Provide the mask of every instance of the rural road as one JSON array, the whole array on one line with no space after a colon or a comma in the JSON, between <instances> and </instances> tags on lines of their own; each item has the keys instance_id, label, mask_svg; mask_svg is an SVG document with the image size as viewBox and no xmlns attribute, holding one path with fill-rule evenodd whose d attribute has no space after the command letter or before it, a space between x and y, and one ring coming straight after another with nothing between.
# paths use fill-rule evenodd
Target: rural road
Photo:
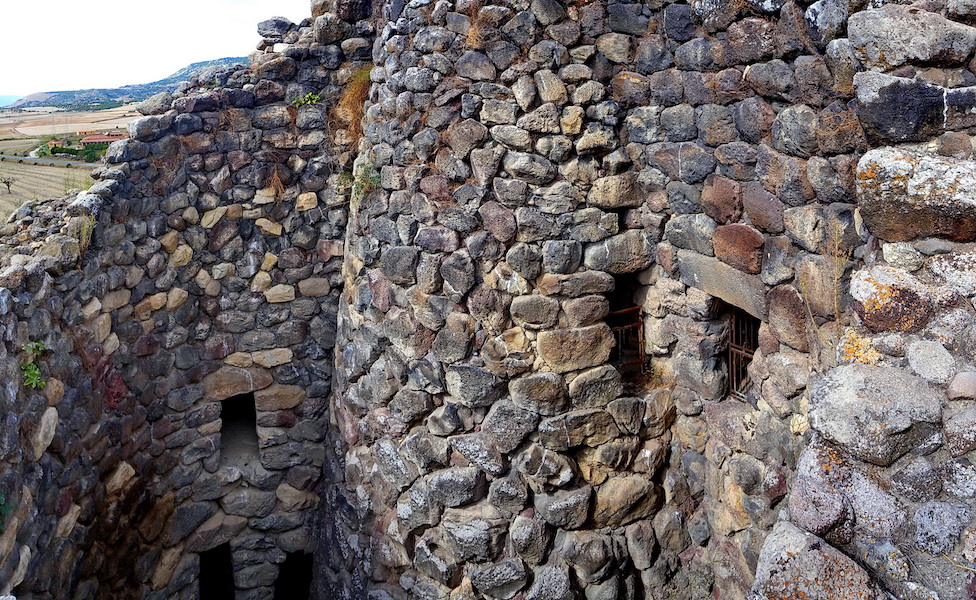
<instances>
[{"instance_id":1,"label":"rural road","mask_svg":"<svg viewBox=\"0 0 976 600\"><path fill-rule=\"evenodd\" d=\"M15 156L0 154L0 159L3 159L11 161L22 161L26 163L34 163L58 166L68 165L73 166L96 168L101 163L89 163L77 161L67 161L55 159L41 158L34 158Z\"/></svg>"}]
</instances>

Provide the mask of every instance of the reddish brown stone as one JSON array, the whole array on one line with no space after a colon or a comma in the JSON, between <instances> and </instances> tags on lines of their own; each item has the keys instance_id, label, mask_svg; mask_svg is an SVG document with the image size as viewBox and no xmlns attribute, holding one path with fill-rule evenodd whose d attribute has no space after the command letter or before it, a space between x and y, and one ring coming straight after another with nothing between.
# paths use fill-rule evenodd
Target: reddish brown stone
<instances>
[{"instance_id":1,"label":"reddish brown stone","mask_svg":"<svg viewBox=\"0 0 976 600\"><path fill-rule=\"evenodd\" d=\"M293 385L273 384L263 390L259 390L254 393L254 397L255 405L258 411L282 411L294 408L300 404L305 398L305 392L301 387Z\"/></svg>"},{"instance_id":2,"label":"reddish brown stone","mask_svg":"<svg viewBox=\"0 0 976 600\"><path fill-rule=\"evenodd\" d=\"M207 400L220 401L230 397L255 391L266 388L274 382L268 370L261 368L224 367L202 379Z\"/></svg>"},{"instance_id":3,"label":"reddish brown stone","mask_svg":"<svg viewBox=\"0 0 976 600\"><path fill-rule=\"evenodd\" d=\"M771 233L781 233L784 229L784 222L783 215L784 207L782 202L777 197L765 190L759 182L753 181L742 184L742 203L745 211L753 225L761 230Z\"/></svg>"},{"instance_id":4,"label":"reddish brown stone","mask_svg":"<svg viewBox=\"0 0 976 600\"><path fill-rule=\"evenodd\" d=\"M762 264L764 238L760 232L750 226L742 224L731 224L716 227L713 238L715 256L727 264L739 270L749 273L760 273Z\"/></svg>"},{"instance_id":5,"label":"reddish brown stone","mask_svg":"<svg viewBox=\"0 0 976 600\"><path fill-rule=\"evenodd\" d=\"M729 223L737 221L742 212L742 195L739 183L725 177L714 175L708 175L701 196L701 202L704 212L718 223Z\"/></svg>"},{"instance_id":6,"label":"reddish brown stone","mask_svg":"<svg viewBox=\"0 0 976 600\"><path fill-rule=\"evenodd\" d=\"M770 328L766 323L762 323L759 328L758 347L764 356L767 356L778 352L780 348L780 341L775 337Z\"/></svg>"},{"instance_id":7,"label":"reddish brown stone","mask_svg":"<svg viewBox=\"0 0 976 600\"><path fill-rule=\"evenodd\" d=\"M489 201L480 207L478 212L487 230L498 240L502 242L506 242L512 238L516 231L516 221L513 212L509 209L494 201Z\"/></svg>"},{"instance_id":8,"label":"reddish brown stone","mask_svg":"<svg viewBox=\"0 0 976 600\"><path fill-rule=\"evenodd\" d=\"M677 272L677 252L675 247L670 244L664 243L659 243L657 246L657 264L666 272L673 275Z\"/></svg>"},{"instance_id":9,"label":"reddish brown stone","mask_svg":"<svg viewBox=\"0 0 976 600\"><path fill-rule=\"evenodd\" d=\"M344 244L342 241L332 240L319 240L317 244L317 249L318 257L321 262L327 262L332 258L338 256L342 256L344 251Z\"/></svg>"},{"instance_id":10,"label":"reddish brown stone","mask_svg":"<svg viewBox=\"0 0 976 600\"><path fill-rule=\"evenodd\" d=\"M626 71L617 75L611 82L611 91L613 98L623 106L627 107L638 106L647 104L650 94L650 84L648 78L637 73Z\"/></svg>"},{"instance_id":11,"label":"reddish brown stone","mask_svg":"<svg viewBox=\"0 0 976 600\"><path fill-rule=\"evenodd\" d=\"M797 350L804 352L809 352L809 341L806 334L808 323L807 309L799 292L792 285L781 285L771 289L767 297L768 317L769 328L774 336L781 342L786 344Z\"/></svg>"}]
</instances>

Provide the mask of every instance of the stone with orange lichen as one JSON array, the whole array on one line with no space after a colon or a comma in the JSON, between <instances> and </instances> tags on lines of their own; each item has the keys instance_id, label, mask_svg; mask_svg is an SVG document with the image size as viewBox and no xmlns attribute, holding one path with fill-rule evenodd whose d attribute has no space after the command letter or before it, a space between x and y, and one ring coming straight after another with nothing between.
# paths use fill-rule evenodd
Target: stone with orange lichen
<instances>
[{"instance_id":1,"label":"stone with orange lichen","mask_svg":"<svg viewBox=\"0 0 976 600\"><path fill-rule=\"evenodd\" d=\"M785 521L781 521L774 528L765 542L760 553L752 590L757 600L881 600L886 597L866 572L852 560L815 535L808 533Z\"/></svg>"},{"instance_id":2,"label":"stone with orange lichen","mask_svg":"<svg viewBox=\"0 0 976 600\"><path fill-rule=\"evenodd\" d=\"M797 462L797 476L789 495L788 505L791 521L805 530L825 538L833 543L849 543L852 537L854 522L854 510L843 492L851 470L851 461L841 451L817 438L804 449Z\"/></svg>"},{"instance_id":3,"label":"stone with orange lichen","mask_svg":"<svg viewBox=\"0 0 976 600\"><path fill-rule=\"evenodd\" d=\"M938 309L954 305L959 299L958 292L948 287L925 284L904 270L886 266L877 266L855 272L851 279L850 292L855 310L867 327L876 332L887 331L913 332L923 328L932 318Z\"/></svg>"},{"instance_id":4,"label":"stone with orange lichen","mask_svg":"<svg viewBox=\"0 0 976 600\"><path fill-rule=\"evenodd\" d=\"M858 363L878 366L883 360L883 355L871 344L871 340L859 335L853 328L848 328L841 339L837 349L837 358L839 363Z\"/></svg>"},{"instance_id":5,"label":"stone with orange lichen","mask_svg":"<svg viewBox=\"0 0 976 600\"><path fill-rule=\"evenodd\" d=\"M957 241L971 241L976 239L976 162L926 154L897 148L886 147L869 151L858 162L856 177L856 193L861 216L871 234L890 242L906 241L927 236L941 237Z\"/></svg>"}]
</instances>

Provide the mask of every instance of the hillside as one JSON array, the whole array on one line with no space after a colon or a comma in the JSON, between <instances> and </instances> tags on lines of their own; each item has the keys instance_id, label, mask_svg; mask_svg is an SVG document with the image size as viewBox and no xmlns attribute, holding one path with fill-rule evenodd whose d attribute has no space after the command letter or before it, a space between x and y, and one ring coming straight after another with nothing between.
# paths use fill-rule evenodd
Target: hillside
<instances>
[{"instance_id":1,"label":"hillside","mask_svg":"<svg viewBox=\"0 0 976 600\"><path fill-rule=\"evenodd\" d=\"M128 85L117 88L75 90L33 93L12 103L8 108L26 108L38 106L52 106L61 107L71 110L91 110L116 106L123 103L142 100L154 94L164 91L173 91L181 83L189 80L195 75L209 68L240 63L247 63L249 59L242 57L228 57L219 59L194 63L182 68L165 78L149 83Z\"/></svg>"}]
</instances>

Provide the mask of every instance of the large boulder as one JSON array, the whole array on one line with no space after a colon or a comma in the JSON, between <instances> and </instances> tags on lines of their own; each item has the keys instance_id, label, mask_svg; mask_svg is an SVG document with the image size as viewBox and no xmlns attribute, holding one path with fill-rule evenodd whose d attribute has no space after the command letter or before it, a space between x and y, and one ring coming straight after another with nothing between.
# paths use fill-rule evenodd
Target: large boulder
<instances>
[{"instance_id":1,"label":"large boulder","mask_svg":"<svg viewBox=\"0 0 976 600\"><path fill-rule=\"evenodd\" d=\"M633 230L611 237L587 247L584 258L584 265L591 269L600 270L612 273L630 273L642 270L650 266L654 259L654 237L651 232L640 230Z\"/></svg>"},{"instance_id":2,"label":"large boulder","mask_svg":"<svg viewBox=\"0 0 976 600\"><path fill-rule=\"evenodd\" d=\"M869 151L858 162L856 178L856 193L861 216L868 229L873 235L890 242L906 241L921 237L936 236L958 241L976 241L976 162L926 154L897 148L886 147Z\"/></svg>"},{"instance_id":3,"label":"large boulder","mask_svg":"<svg viewBox=\"0 0 976 600\"><path fill-rule=\"evenodd\" d=\"M976 47L976 28L951 21L936 13L926 11L916 6L888 4L880 8L861 11L851 16L847 23L848 35L857 58L870 70L889 70L907 63L937 63L947 65L962 63Z\"/></svg>"},{"instance_id":4,"label":"large boulder","mask_svg":"<svg viewBox=\"0 0 976 600\"><path fill-rule=\"evenodd\" d=\"M902 78L874 72L861 72L854 75L853 82L858 101L856 111L861 124L867 134L873 138L893 142L920 141L938 135L944 125L945 115L945 89L918 79Z\"/></svg>"},{"instance_id":5,"label":"large boulder","mask_svg":"<svg viewBox=\"0 0 976 600\"><path fill-rule=\"evenodd\" d=\"M856 112L862 126L869 137L890 142L923 141L933 138L946 130L958 130L976 126L976 113L972 112L976 104L976 87L947 88L918 79L913 79L868 71L856 73L852 78L857 98Z\"/></svg>"},{"instance_id":6,"label":"large boulder","mask_svg":"<svg viewBox=\"0 0 976 600\"><path fill-rule=\"evenodd\" d=\"M858 364L839 366L813 386L809 416L811 426L829 440L839 445L852 455L864 461L886 467L931 436L941 422L941 406L943 394L922 380L899 369Z\"/></svg>"},{"instance_id":7,"label":"large boulder","mask_svg":"<svg viewBox=\"0 0 976 600\"><path fill-rule=\"evenodd\" d=\"M843 600L882 600L886 596L871 579L867 572L850 559L818 537L803 531L790 523L781 520L766 539L759 556L755 580L752 589L757 599L776 600L791 598L801 598Z\"/></svg>"},{"instance_id":8,"label":"large boulder","mask_svg":"<svg viewBox=\"0 0 976 600\"><path fill-rule=\"evenodd\" d=\"M950 287L927 285L902 269L879 265L855 273L851 278L850 291L854 308L865 325L875 332L890 331L912 332L921 329L931 320L938 309L951 305L958 299L958 294Z\"/></svg>"},{"instance_id":9,"label":"large boulder","mask_svg":"<svg viewBox=\"0 0 976 600\"><path fill-rule=\"evenodd\" d=\"M611 350L615 343L611 330L605 323L587 327L539 332L537 343L537 352L541 359L555 372L562 373L595 366L607 361Z\"/></svg>"}]
</instances>

